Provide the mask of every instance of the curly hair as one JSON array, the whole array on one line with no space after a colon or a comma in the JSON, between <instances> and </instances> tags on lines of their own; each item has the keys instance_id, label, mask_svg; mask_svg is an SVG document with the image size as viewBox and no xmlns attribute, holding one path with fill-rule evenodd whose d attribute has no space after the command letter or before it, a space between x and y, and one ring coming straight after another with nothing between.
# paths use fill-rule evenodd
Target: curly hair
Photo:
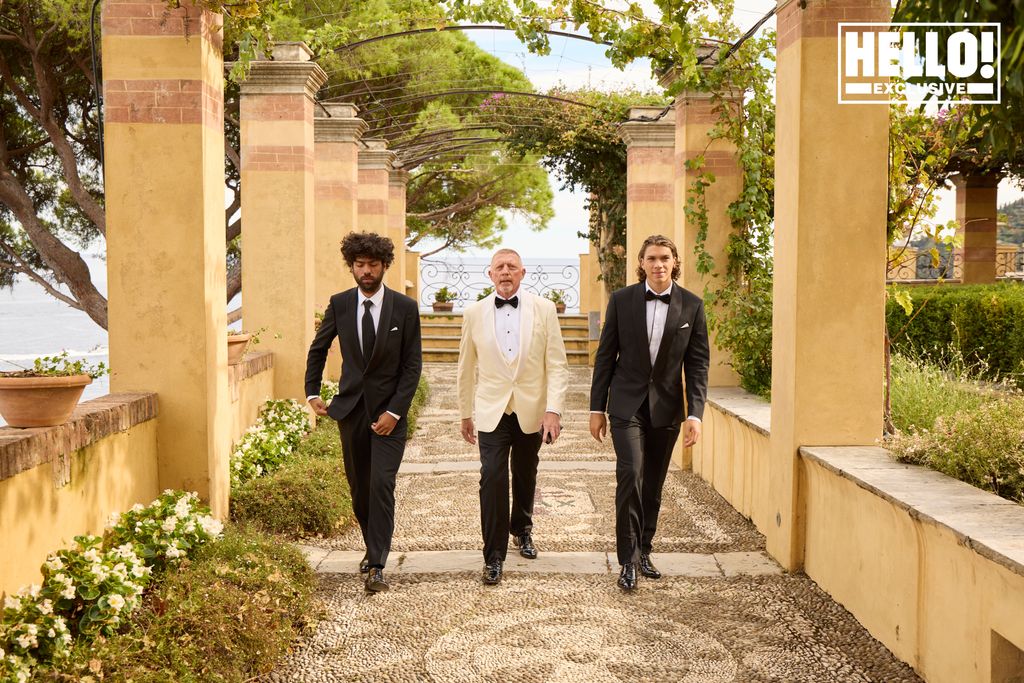
<instances>
[{"instance_id":1,"label":"curly hair","mask_svg":"<svg viewBox=\"0 0 1024 683\"><path fill-rule=\"evenodd\" d=\"M661 235L651 235L645 239L640 249L638 257L639 263L637 267L637 273L638 281L642 282L646 280L647 276L642 266L646 250L650 246L660 246L669 248L675 261L671 274L671 280L675 281L679 278L681 271L681 267L676 245L669 239Z\"/></svg>"},{"instance_id":2,"label":"curly hair","mask_svg":"<svg viewBox=\"0 0 1024 683\"><path fill-rule=\"evenodd\" d=\"M394 245L391 239L375 233L357 232L353 231L345 236L341 244L341 251L346 264L350 269L358 257L380 260L386 268L390 267L394 259Z\"/></svg>"}]
</instances>

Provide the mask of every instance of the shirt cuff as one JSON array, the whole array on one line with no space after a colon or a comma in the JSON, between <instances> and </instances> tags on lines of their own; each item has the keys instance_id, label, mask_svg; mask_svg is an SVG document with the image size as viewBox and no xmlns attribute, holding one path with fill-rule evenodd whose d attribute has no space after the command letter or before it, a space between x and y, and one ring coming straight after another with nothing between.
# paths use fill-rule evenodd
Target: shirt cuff
<instances>
[{"instance_id":1,"label":"shirt cuff","mask_svg":"<svg viewBox=\"0 0 1024 683\"><path fill-rule=\"evenodd\" d=\"M307 402L308 402L315 398L320 398L320 396L318 395L309 395L311 396L307 396Z\"/></svg>"},{"instance_id":2,"label":"shirt cuff","mask_svg":"<svg viewBox=\"0 0 1024 683\"><path fill-rule=\"evenodd\" d=\"M550 407L546 409L547 414L548 413L553 413L560 417L561 417L561 412Z\"/></svg>"},{"instance_id":3,"label":"shirt cuff","mask_svg":"<svg viewBox=\"0 0 1024 683\"><path fill-rule=\"evenodd\" d=\"M703 423L702 422L701 418L694 416L691 415L686 418L688 420L693 420L699 423Z\"/></svg>"},{"instance_id":4,"label":"shirt cuff","mask_svg":"<svg viewBox=\"0 0 1024 683\"><path fill-rule=\"evenodd\" d=\"M599 411L591 410L590 413L593 414L602 414L602 415L606 412L604 411Z\"/></svg>"},{"instance_id":5,"label":"shirt cuff","mask_svg":"<svg viewBox=\"0 0 1024 683\"><path fill-rule=\"evenodd\" d=\"M386 412L390 415L396 419L396 421L400 421L401 420L401 416L397 414L390 411L384 411Z\"/></svg>"}]
</instances>

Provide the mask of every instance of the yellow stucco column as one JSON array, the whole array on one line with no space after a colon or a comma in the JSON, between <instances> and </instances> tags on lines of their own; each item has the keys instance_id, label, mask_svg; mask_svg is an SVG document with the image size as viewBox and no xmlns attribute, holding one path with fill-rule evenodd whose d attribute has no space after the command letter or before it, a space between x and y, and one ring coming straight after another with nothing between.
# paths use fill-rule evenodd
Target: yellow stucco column
<instances>
[{"instance_id":1,"label":"yellow stucco column","mask_svg":"<svg viewBox=\"0 0 1024 683\"><path fill-rule=\"evenodd\" d=\"M673 168L675 137L675 114L671 111L656 121L629 121L619 126L618 133L627 146L627 202L626 285L635 282L639 251L644 239L653 234L660 234L671 238L674 230ZM637 106L630 109L630 119L645 117L655 118L663 111L662 107Z\"/></svg>"},{"instance_id":2,"label":"yellow stucco column","mask_svg":"<svg viewBox=\"0 0 1024 683\"><path fill-rule=\"evenodd\" d=\"M219 518L227 516L230 481L228 468L230 415L227 371L224 196L223 79L221 16L194 8L168 11L163 0L105 0L102 9L105 122L105 190L111 392L152 391L158 393L158 486L197 491Z\"/></svg>"},{"instance_id":3,"label":"yellow stucco column","mask_svg":"<svg viewBox=\"0 0 1024 683\"><path fill-rule=\"evenodd\" d=\"M837 100L837 21L882 22L889 20L890 0L809 0L804 10L797 2L779 2L778 36L772 404L767 549L787 570L799 569L803 562L802 496L798 473L798 447L809 445L865 445L877 443L882 431L885 240L887 177L888 107L882 105L838 105ZM843 262L842 278L831 266Z\"/></svg>"},{"instance_id":4,"label":"yellow stucco column","mask_svg":"<svg viewBox=\"0 0 1024 683\"><path fill-rule=\"evenodd\" d=\"M332 295L355 286L355 282L340 252L340 244L345 235L357 228L358 210L357 201L359 137L368 129L366 122L356 117L357 107L346 103L327 103L315 109L314 126L315 162L314 176L315 180L314 292L314 310L322 313L326 308ZM338 346L335 342L329 352L325 377L335 380L340 377L341 360Z\"/></svg>"},{"instance_id":5,"label":"yellow stucco column","mask_svg":"<svg viewBox=\"0 0 1024 683\"><path fill-rule=\"evenodd\" d=\"M361 231L374 233L394 239L389 232L390 174L394 167L395 153L387 149L387 142L382 139L364 139L358 154L358 224ZM385 274L384 285L395 291L404 292L404 273L393 266ZM401 245L395 243L396 258Z\"/></svg>"},{"instance_id":6,"label":"yellow stucco column","mask_svg":"<svg viewBox=\"0 0 1024 683\"><path fill-rule=\"evenodd\" d=\"M996 281L997 225L997 187L1000 179L997 174L959 175L953 177L956 188L956 208L958 231L963 236L962 283L967 284L992 283Z\"/></svg>"},{"instance_id":7,"label":"yellow stucco column","mask_svg":"<svg viewBox=\"0 0 1024 683\"><path fill-rule=\"evenodd\" d=\"M399 167L393 169L389 172L388 201L388 235L395 245L395 258L390 270L394 271L397 277L393 279L398 283L395 288L398 292L406 294L409 288L408 283L406 263L406 211L407 189L409 178L409 172Z\"/></svg>"},{"instance_id":8,"label":"yellow stucco column","mask_svg":"<svg viewBox=\"0 0 1024 683\"><path fill-rule=\"evenodd\" d=\"M405 251L405 275L407 283L412 283L406 290L406 294L415 300L419 303L422 290L421 276L420 271L420 256L419 252L411 251Z\"/></svg>"},{"instance_id":9,"label":"yellow stucco column","mask_svg":"<svg viewBox=\"0 0 1024 683\"><path fill-rule=\"evenodd\" d=\"M711 93L685 91L676 98L674 108L676 121L674 172L675 221L674 236L683 264L681 285L702 298L707 288L716 289L721 286L728 260L726 249L732 229L727 207L742 193L743 178L734 143L726 140L710 141L709 135L720 118L715 111ZM713 173L716 180L704 191L708 223L704 249L715 262L712 275L703 275L698 272L695 252L699 227L696 222L688 219L684 210L689 189L698 175L706 171ZM738 386L740 379L730 365L731 355L718 347L713 333L709 374L709 386ZM705 163L701 171L688 170L686 162L704 155ZM734 94L726 106L740 106L742 97Z\"/></svg>"},{"instance_id":10,"label":"yellow stucco column","mask_svg":"<svg viewBox=\"0 0 1024 683\"><path fill-rule=\"evenodd\" d=\"M272 60L256 60L242 85L240 98L243 280L243 328L249 331L263 330L259 349L274 352L275 397L304 400L305 360L314 330L315 263L314 258L314 95L327 76L319 66L309 61L311 53L303 43L281 43L274 46Z\"/></svg>"}]
</instances>

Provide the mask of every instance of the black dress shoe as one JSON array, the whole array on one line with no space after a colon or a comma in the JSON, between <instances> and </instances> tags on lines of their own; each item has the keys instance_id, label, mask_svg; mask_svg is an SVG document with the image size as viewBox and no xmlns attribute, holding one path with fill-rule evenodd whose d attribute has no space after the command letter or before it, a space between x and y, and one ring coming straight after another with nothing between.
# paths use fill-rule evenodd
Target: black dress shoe
<instances>
[{"instance_id":1,"label":"black dress shoe","mask_svg":"<svg viewBox=\"0 0 1024 683\"><path fill-rule=\"evenodd\" d=\"M359 564L359 571L364 574L368 573L370 568L367 555L364 555Z\"/></svg>"},{"instance_id":2,"label":"black dress shoe","mask_svg":"<svg viewBox=\"0 0 1024 683\"><path fill-rule=\"evenodd\" d=\"M514 543L519 550L519 554L526 559L536 559L538 555L536 548L533 544L531 533L524 533L514 537Z\"/></svg>"},{"instance_id":3,"label":"black dress shoe","mask_svg":"<svg viewBox=\"0 0 1024 683\"><path fill-rule=\"evenodd\" d=\"M645 577L653 579L661 579L661 573L653 564L651 560L650 554L641 554L639 566L640 572Z\"/></svg>"},{"instance_id":4,"label":"black dress shoe","mask_svg":"<svg viewBox=\"0 0 1024 683\"><path fill-rule=\"evenodd\" d=\"M384 578L382 569L377 567L369 568L367 577L365 581L365 587L367 592L375 593L387 591L390 587Z\"/></svg>"},{"instance_id":5,"label":"black dress shoe","mask_svg":"<svg viewBox=\"0 0 1024 683\"><path fill-rule=\"evenodd\" d=\"M636 588L637 583L636 564L632 563L628 563L622 566L618 580L617 585L624 590L630 591Z\"/></svg>"},{"instance_id":6,"label":"black dress shoe","mask_svg":"<svg viewBox=\"0 0 1024 683\"><path fill-rule=\"evenodd\" d=\"M483 583L487 585L495 585L501 582L502 576L502 562L500 560L485 564L483 572Z\"/></svg>"}]
</instances>

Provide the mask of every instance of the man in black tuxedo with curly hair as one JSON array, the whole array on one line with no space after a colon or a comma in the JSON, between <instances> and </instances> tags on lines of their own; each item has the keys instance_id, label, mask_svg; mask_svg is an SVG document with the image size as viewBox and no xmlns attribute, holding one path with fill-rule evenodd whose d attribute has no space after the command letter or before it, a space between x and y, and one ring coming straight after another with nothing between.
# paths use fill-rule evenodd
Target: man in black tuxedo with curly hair
<instances>
[{"instance_id":1,"label":"man in black tuxedo with curly hair","mask_svg":"<svg viewBox=\"0 0 1024 683\"><path fill-rule=\"evenodd\" d=\"M652 235L645 240L640 250L636 284L619 289L611 295L594 365L591 394L590 432L600 442L607 431L609 414L616 461L616 540L618 560L621 568L618 585L626 591L637 587L637 568L647 578L658 579L661 575L650 558L660 508L662 489L682 422L685 447L693 446L699 438L706 395L709 360L709 342L702 299L674 283L681 271L675 243L660 235Z\"/></svg>"},{"instance_id":2,"label":"man in black tuxedo with curly hair","mask_svg":"<svg viewBox=\"0 0 1024 683\"><path fill-rule=\"evenodd\" d=\"M358 286L332 296L308 353L305 380L306 397L314 413L331 417L338 422L346 477L350 487L353 509L367 549L359 570L367 574L365 586L370 593L389 589L383 574L389 552L394 528L395 482L407 439L407 415L422 372L421 338L418 306L413 299L382 286L384 273L394 260L394 246L391 240L374 233L351 232L342 240L341 253ZM318 394L328 351L335 337L340 341L342 363L339 392L327 407Z\"/></svg>"}]
</instances>

